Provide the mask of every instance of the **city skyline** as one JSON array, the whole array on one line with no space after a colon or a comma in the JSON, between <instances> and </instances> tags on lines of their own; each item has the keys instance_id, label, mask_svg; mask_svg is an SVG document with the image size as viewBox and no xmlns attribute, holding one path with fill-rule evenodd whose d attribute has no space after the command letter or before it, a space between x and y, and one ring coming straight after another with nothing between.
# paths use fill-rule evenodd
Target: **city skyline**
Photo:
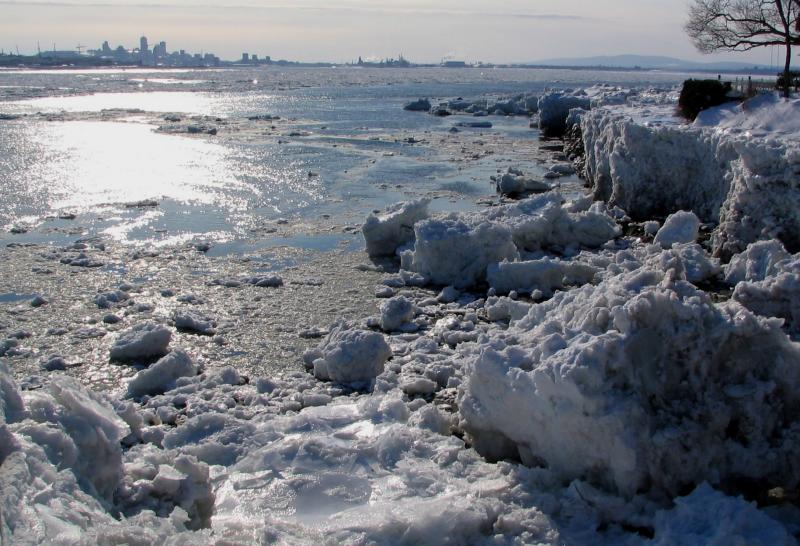
<instances>
[{"instance_id":1,"label":"city skyline","mask_svg":"<svg viewBox=\"0 0 800 546\"><path fill-rule=\"evenodd\" d=\"M76 45L101 43L110 38L127 42L141 35L144 28L151 35L167 36L186 51L214 51L221 59L238 59L244 51L307 62L319 61L348 62L361 56L366 60L376 60L404 53L406 57L420 63L438 62L443 59L492 62L531 62L547 58L623 54L663 55L701 62L727 60L770 65L772 52L768 49L745 54L732 53L704 56L695 51L682 30L687 11L683 0L635 0L602 1L576 0L567 6L552 0L533 2L501 0L490 5L473 0L432 2L411 0L399 7L387 0L336 2L303 0L290 4L268 1L250 5L239 0L222 0L215 5L191 5L182 0L137 0L136 4L122 0L46 0L0 0L0 47L29 54L36 52L36 40L57 44L58 49L74 49Z\"/></svg>"}]
</instances>

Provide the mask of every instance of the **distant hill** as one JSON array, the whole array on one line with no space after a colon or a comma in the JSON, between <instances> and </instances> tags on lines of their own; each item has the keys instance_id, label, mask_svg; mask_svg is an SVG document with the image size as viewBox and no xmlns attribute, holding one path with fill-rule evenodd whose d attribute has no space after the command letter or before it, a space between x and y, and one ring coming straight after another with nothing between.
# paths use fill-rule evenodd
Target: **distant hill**
<instances>
[{"instance_id":1,"label":"distant hill","mask_svg":"<svg viewBox=\"0 0 800 546\"><path fill-rule=\"evenodd\" d=\"M663 70L720 71L735 71L748 70L769 71L770 67L763 65L757 65L753 63L721 61L707 63L688 61L664 56L619 55L615 56L602 56L578 58L557 58L537 61L531 64L546 66L585 67L591 67L636 68L659 69Z\"/></svg>"}]
</instances>

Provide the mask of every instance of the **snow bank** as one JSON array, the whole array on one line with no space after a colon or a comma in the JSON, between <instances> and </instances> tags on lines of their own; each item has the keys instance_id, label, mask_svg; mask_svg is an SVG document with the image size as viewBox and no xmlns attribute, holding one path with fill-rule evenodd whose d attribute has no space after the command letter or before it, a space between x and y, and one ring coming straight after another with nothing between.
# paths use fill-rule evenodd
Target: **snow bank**
<instances>
[{"instance_id":1,"label":"snow bank","mask_svg":"<svg viewBox=\"0 0 800 546\"><path fill-rule=\"evenodd\" d=\"M306 352L304 359L306 365L313 369L314 374L318 379L344 384L367 383L371 381L383 371L385 362L393 355L382 334L353 328L344 323L338 323L331 331L318 348Z\"/></svg>"},{"instance_id":2,"label":"snow bank","mask_svg":"<svg viewBox=\"0 0 800 546\"><path fill-rule=\"evenodd\" d=\"M732 134L739 134L744 133L748 136L773 138L778 137L786 137L797 138L800 134L800 98L784 98L772 93L758 95L742 103L729 103L700 112L693 124L696 127L706 127Z\"/></svg>"},{"instance_id":3,"label":"snow bank","mask_svg":"<svg viewBox=\"0 0 800 546\"><path fill-rule=\"evenodd\" d=\"M413 239L414 233L413 227L415 223L428 217L427 207L429 203L429 199L420 199L414 201L399 203L389 207L383 212L370 215L363 226L362 231L366 244L366 250L370 256L392 256L398 248L404 245Z\"/></svg>"},{"instance_id":4,"label":"snow bank","mask_svg":"<svg viewBox=\"0 0 800 546\"><path fill-rule=\"evenodd\" d=\"M692 210L702 221L715 222L730 185L725 176L728 164L737 156L730 144L721 143L719 137L698 131L690 131L674 126L647 126L634 120L631 116L619 113L613 108L591 110L582 116L581 126L586 156L586 173L595 198L623 208L633 219L648 220L655 216L665 216L679 210Z\"/></svg>"},{"instance_id":5,"label":"snow bank","mask_svg":"<svg viewBox=\"0 0 800 546\"><path fill-rule=\"evenodd\" d=\"M797 132L788 131L795 121L787 121L787 130L770 133L771 138L753 138L753 134L725 129L716 129L707 121L694 127L672 123L651 123L641 109L611 107L595 109L583 115L581 122L586 158L586 175L592 185L594 198L622 208L634 219L645 220L683 210L692 210L702 221L717 225L712 240L714 254L726 260L745 249L748 244L760 239L778 238L792 251L800 250L800 151ZM762 126L764 120L788 107L786 103L759 99L754 103L744 102L736 119L744 125Z\"/></svg>"},{"instance_id":6,"label":"snow bank","mask_svg":"<svg viewBox=\"0 0 800 546\"><path fill-rule=\"evenodd\" d=\"M559 293L547 302L532 306L526 317L513 323L508 332L516 342L509 345L500 338L464 350L468 375L459 392L459 407L463 425L479 451L491 457L515 456L531 466L543 464L566 480L585 479L629 496L642 491L674 493L704 480L732 485L742 478L794 488L800 478L800 467L792 454L800 438L788 424L799 405L800 347L790 342L774 319L758 318L735 302L716 307L705 294L683 281L683 266L668 251L660 268L643 267L605 279L602 283Z\"/></svg>"}]
</instances>

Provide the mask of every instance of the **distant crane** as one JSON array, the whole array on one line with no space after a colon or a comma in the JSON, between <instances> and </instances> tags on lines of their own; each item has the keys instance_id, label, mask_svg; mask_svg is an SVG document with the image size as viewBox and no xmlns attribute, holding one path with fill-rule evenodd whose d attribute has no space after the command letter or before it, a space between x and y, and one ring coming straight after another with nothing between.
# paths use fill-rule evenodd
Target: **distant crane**
<instances>
[{"instance_id":1,"label":"distant crane","mask_svg":"<svg viewBox=\"0 0 800 546\"><path fill-rule=\"evenodd\" d=\"M77 50L79 55L82 55L83 53L83 49L84 49L87 47L83 45L78 44L76 47Z\"/></svg>"}]
</instances>

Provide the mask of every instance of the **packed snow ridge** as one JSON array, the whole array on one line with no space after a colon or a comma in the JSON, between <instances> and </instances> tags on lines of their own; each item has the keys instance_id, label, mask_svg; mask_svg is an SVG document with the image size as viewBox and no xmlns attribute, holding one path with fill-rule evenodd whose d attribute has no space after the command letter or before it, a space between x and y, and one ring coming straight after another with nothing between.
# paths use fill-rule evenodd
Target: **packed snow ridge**
<instances>
[{"instance_id":1,"label":"packed snow ridge","mask_svg":"<svg viewBox=\"0 0 800 546\"><path fill-rule=\"evenodd\" d=\"M778 238L792 253L800 250L800 118L800 99L784 99L765 94L738 105L726 105L704 111L692 125L666 119L658 108L654 112L643 106L606 107L592 110L580 116L586 159L586 176L591 184L594 197L620 207L638 220L667 215L680 210L691 210L703 221L716 226L712 241L713 253L726 261L756 240Z\"/></svg>"}]
</instances>

